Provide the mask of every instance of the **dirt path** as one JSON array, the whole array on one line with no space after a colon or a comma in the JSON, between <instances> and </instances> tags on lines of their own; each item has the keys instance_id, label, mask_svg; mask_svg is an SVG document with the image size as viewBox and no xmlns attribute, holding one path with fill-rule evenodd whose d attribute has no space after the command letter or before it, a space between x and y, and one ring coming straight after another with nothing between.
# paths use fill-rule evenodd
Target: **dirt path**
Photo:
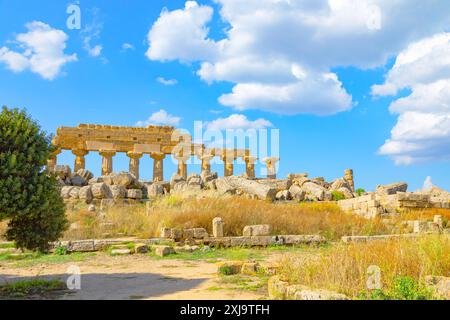
<instances>
[{"instance_id":1,"label":"dirt path","mask_svg":"<svg viewBox=\"0 0 450 320\"><path fill-rule=\"evenodd\" d=\"M247 299L252 300L265 298L264 292L255 292L243 290L220 288L220 280L217 274L217 265L203 261L163 259L159 260L137 255L127 256L110 256L104 253L98 253L84 261L59 264L42 264L21 268L14 267L13 263L0 263L0 285L39 276L44 278L59 279L65 282L68 278L67 269L73 265L79 267L81 272L81 290L76 290L62 296L61 299L197 299L201 300L208 299L221 299L225 300L240 299Z\"/></svg>"}]
</instances>

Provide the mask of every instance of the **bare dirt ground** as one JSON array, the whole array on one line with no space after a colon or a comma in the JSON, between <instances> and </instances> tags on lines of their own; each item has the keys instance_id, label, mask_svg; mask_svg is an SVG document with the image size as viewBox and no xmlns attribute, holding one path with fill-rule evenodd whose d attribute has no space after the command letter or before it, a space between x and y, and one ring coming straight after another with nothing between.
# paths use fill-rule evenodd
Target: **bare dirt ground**
<instances>
[{"instance_id":1,"label":"bare dirt ground","mask_svg":"<svg viewBox=\"0 0 450 320\"><path fill-rule=\"evenodd\" d=\"M80 268L81 274L81 290L76 290L64 293L57 298L62 299L190 299L217 299L227 300L238 299L253 300L266 298L266 292L263 288L253 291L239 289L223 282L217 272L217 265L203 260L155 259L145 255L111 256L106 253L96 253L81 261L58 263L42 263L19 267L13 261L0 261L0 285L11 283L22 280L27 280L36 276L47 279L59 279L65 282L69 276L67 272L69 267L74 265Z\"/></svg>"}]
</instances>

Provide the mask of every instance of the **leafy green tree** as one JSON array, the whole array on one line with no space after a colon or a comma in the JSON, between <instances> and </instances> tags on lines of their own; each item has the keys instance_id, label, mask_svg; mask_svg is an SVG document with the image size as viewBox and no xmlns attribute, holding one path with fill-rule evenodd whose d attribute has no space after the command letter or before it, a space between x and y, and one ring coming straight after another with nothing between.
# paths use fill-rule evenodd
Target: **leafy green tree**
<instances>
[{"instance_id":1,"label":"leafy green tree","mask_svg":"<svg viewBox=\"0 0 450 320\"><path fill-rule=\"evenodd\" d=\"M67 220L65 216L65 205L59 193L55 176L46 174L44 167L52 152L51 137L41 130L39 125L28 116L24 110L3 108L0 117L0 221L5 219L9 220L6 235L7 240L14 240L19 248L44 251L48 250L49 242L56 241L67 227Z\"/></svg>"}]
</instances>

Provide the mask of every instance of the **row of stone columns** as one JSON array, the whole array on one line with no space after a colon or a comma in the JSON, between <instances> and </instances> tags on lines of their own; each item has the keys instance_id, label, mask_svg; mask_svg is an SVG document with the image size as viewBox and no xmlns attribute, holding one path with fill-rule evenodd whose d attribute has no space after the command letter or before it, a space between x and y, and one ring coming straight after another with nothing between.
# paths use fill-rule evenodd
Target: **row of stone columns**
<instances>
[{"instance_id":1,"label":"row of stone columns","mask_svg":"<svg viewBox=\"0 0 450 320\"><path fill-rule=\"evenodd\" d=\"M156 152L150 153L150 157L154 160L153 165L153 181L164 181L163 159L167 156L163 153ZM107 175L113 172L113 158L117 152L110 150L99 150L99 153L102 157L102 175ZM140 163L143 153L130 151L126 153L129 158L129 172L139 179L139 171ZM220 156L224 164L224 176L232 176L234 173L234 163L236 156L228 154ZM74 166L75 172L81 169L85 169L85 157L89 152L86 150L73 149L72 153L76 156ZM191 155L175 155L174 158L178 160L177 174L187 179L187 162ZM242 156L246 166L246 173L249 178L255 178L255 164L258 158L250 156ZM266 158L262 161L267 165L268 178L276 178L276 162L280 159L276 158ZM202 172L211 173L211 162L214 157L213 155L202 155L198 157L201 161L201 168ZM59 148L52 153L47 166L50 170L56 166L57 160L57 155L62 152Z\"/></svg>"}]
</instances>

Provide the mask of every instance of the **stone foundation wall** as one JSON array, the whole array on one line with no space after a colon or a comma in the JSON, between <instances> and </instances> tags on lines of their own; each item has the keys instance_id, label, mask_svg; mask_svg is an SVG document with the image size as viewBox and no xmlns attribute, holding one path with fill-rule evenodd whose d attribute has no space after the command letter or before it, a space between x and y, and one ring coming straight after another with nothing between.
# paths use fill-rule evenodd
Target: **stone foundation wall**
<instances>
[{"instance_id":1,"label":"stone foundation wall","mask_svg":"<svg viewBox=\"0 0 450 320\"><path fill-rule=\"evenodd\" d=\"M449 209L450 207L450 198L437 198L433 197L429 194L421 193L398 192L395 194L389 195L374 193L351 199L338 201L338 204L342 210L350 212L369 218L373 218L385 214L390 214L395 213L402 209L440 208Z\"/></svg>"}]
</instances>

